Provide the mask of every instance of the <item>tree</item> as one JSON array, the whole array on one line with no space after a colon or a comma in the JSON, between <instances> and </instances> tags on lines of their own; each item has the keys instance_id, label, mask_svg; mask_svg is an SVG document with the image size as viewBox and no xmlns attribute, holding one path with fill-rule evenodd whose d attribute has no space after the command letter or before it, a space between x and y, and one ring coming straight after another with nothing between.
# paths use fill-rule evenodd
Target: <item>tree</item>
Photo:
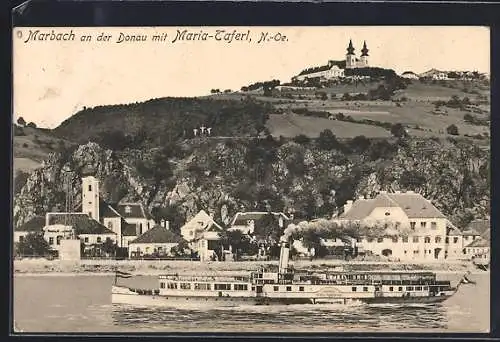
<instances>
[{"instance_id":1,"label":"tree","mask_svg":"<svg viewBox=\"0 0 500 342\"><path fill-rule=\"evenodd\" d=\"M453 135L459 135L458 127L456 125L452 124L449 126L448 126L446 130L448 134Z\"/></svg>"},{"instance_id":2,"label":"tree","mask_svg":"<svg viewBox=\"0 0 500 342\"><path fill-rule=\"evenodd\" d=\"M293 141L299 144L304 145L309 144L311 139L307 136L303 134L301 134L296 136L293 139Z\"/></svg>"},{"instance_id":3,"label":"tree","mask_svg":"<svg viewBox=\"0 0 500 342\"><path fill-rule=\"evenodd\" d=\"M396 137L399 138L405 137L407 135L406 130L402 124L400 123L395 123L391 128L391 134Z\"/></svg>"},{"instance_id":4,"label":"tree","mask_svg":"<svg viewBox=\"0 0 500 342\"><path fill-rule=\"evenodd\" d=\"M359 136L357 136L352 139L349 144L352 150L356 152L362 153L366 151L370 146L371 145L371 141L363 135Z\"/></svg>"},{"instance_id":5,"label":"tree","mask_svg":"<svg viewBox=\"0 0 500 342\"><path fill-rule=\"evenodd\" d=\"M26 124L26 122L24 118L23 117L19 117L17 121L17 124L21 126L25 126Z\"/></svg>"},{"instance_id":6,"label":"tree","mask_svg":"<svg viewBox=\"0 0 500 342\"><path fill-rule=\"evenodd\" d=\"M48 243L44 238L42 234L38 233L28 233L17 245L17 252L19 255L34 256L45 256L50 252L50 247Z\"/></svg>"},{"instance_id":7,"label":"tree","mask_svg":"<svg viewBox=\"0 0 500 342\"><path fill-rule=\"evenodd\" d=\"M34 122L30 122L25 126L32 128L37 128L37 126Z\"/></svg>"},{"instance_id":8,"label":"tree","mask_svg":"<svg viewBox=\"0 0 500 342\"><path fill-rule=\"evenodd\" d=\"M255 242L251 241L249 236L243 233L239 230L235 230L233 231L224 231L219 233L221 240L222 245L227 247L231 246L235 261L239 260L239 259L242 254L254 254L258 252L258 248Z\"/></svg>"},{"instance_id":9,"label":"tree","mask_svg":"<svg viewBox=\"0 0 500 342\"><path fill-rule=\"evenodd\" d=\"M114 256L116 252L117 247L116 243L111 240L110 238L106 238L106 240L104 241L100 247L103 253L104 253L108 256Z\"/></svg>"},{"instance_id":10,"label":"tree","mask_svg":"<svg viewBox=\"0 0 500 342\"><path fill-rule=\"evenodd\" d=\"M327 150L332 150L336 148L340 147L340 144L336 137L331 130L327 129L326 129L322 132L321 132L317 140L320 149Z\"/></svg>"}]
</instances>

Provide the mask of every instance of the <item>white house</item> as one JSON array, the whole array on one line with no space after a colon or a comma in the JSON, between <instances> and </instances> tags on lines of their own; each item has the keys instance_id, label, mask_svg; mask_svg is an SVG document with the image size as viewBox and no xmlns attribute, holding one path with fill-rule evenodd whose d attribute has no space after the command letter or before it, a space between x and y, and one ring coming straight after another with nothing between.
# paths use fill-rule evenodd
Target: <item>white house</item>
<instances>
[{"instance_id":1,"label":"white house","mask_svg":"<svg viewBox=\"0 0 500 342\"><path fill-rule=\"evenodd\" d=\"M183 226L180 228L182 237L188 242L191 249L197 252L200 258L200 261L210 260L215 254L216 249L219 244L220 237L219 236L219 232L223 231L222 227L214 221L212 217L203 210L202 210L197 214Z\"/></svg>"},{"instance_id":2,"label":"white house","mask_svg":"<svg viewBox=\"0 0 500 342\"><path fill-rule=\"evenodd\" d=\"M359 224L363 226L376 227L385 230L385 233L375 237L361 237L356 243L359 252L367 252L403 260L444 260L447 255L447 242L448 232L454 228L444 215L429 201L421 195L412 191L391 193L381 192L373 199L360 198L355 201L347 201L343 213L333 220L340 224Z\"/></svg>"},{"instance_id":3,"label":"white house","mask_svg":"<svg viewBox=\"0 0 500 342\"><path fill-rule=\"evenodd\" d=\"M104 243L109 240L116 244L117 234L110 230L87 214L83 213L46 213L46 223L43 229L44 233L44 237L49 243L52 249L59 250L62 239L79 239L84 244L86 249L89 249Z\"/></svg>"},{"instance_id":4,"label":"white house","mask_svg":"<svg viewBox=\"0 0 500 342\"><path fill-rule=\"evenodd\" d=\"M418 80L419 78L419 76L415 73L411 71L406 71L402 73L400 77L407 79L414 80Z\"/></svg>"},{"instance_id":5,"label":"white house","mask_svg":"<svg viewBox=\"0 0 500 342\"><path fill-rule=\"evenodd\" d=\"M433 68L419 75L422 78L429 78L433 80L448 80L448 72L444 71L441 71Z\"/></svg>"},{"instance_id":6,"label":"white house","mask_svg":"<svg viewBox=\"0 0 500 342\"><path fill-rule=\"evenodd\" d=\"M170 256L172 248L178 246L181 241L183 240L182 237L176 234L164 226L156 225L129 243L128 249L129 253L129 257L138 257L156 254L160 256Z\"/></svg>"},{"instance_id":7,"label":"white house","mask_svg":"<svg viewBox=\"0 0 500 342\"><path fill-rule=\"evenodd\" d=\"M13 237L14 243L17 243L23 241L26 235L36 233L43 234L43 228L45 225L45 216L36 216L31 219L22 225L15 228Z\"/></svg>"},{"instance_id":8,"label":"white house","mask_svg":"<svg viewBox=\"0 0 500 342\"><path fill-rule=\"evenodd\" d=\"M256 226L264 224L269 224L271 220L275 222L277 227L282 228L287 226L291 219L282 212L240 212L236 213L230 225L229 231L239 230L245 234L254 234Z\"/></svg>"}]
</instances>

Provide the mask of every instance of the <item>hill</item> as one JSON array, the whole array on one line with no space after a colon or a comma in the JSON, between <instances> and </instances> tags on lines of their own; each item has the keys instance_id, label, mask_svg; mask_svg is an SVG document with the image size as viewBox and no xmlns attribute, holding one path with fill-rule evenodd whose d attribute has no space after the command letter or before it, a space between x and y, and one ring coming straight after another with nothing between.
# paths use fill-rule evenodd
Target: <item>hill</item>
<instances>
[{"instance_id":1,"label":"hill","mask_svg":"<svg viewBox=\"0 0 500 342\"><path fill-rule=\"evenodd\" d=\"M122 105L99 106L94 108L86 108L69 118L54 130L54 134L60 137L71 139L79 143L94 141L114 149L122 149L128 147L141 147L162 146L167 143L194 136L193 129L203 126L212 128L211 136L256 136L262 131L268 114L272 108L270 104L258 102L248 98L235 99L215 99L208 97L205 98L163 98L150 100L145 102Z\"/></svg>"},{"instance_id":2,"label":"hill","mask_svg":"<svg viewBox=\"0 0 500 342\"><path fill-rule=\"evenodd\" d=\"M44 160L48 158L49 153L62 148L66 148L74 144L70 140L58 138L51 130L32 127L21 127L17 125L13 125L13 153L13 164L14 174L21 172L30 172L39 167Z\"/></svg>"},{"instance_id":3,"label":"hill","mask_svg":"<svg viewBox=\"0 0 500 342\"><path fill-rule=\"evenodd\" d=\"M81 198L81 167L91 164L101 182L101 195L108 201L131 200L144 202L157 218L164 217L177 227L203 209L213 213L219 222L228 225L230 217L240 210L261 210L286 211L293 209L297 218L307 219L329 217L343 206L346 200L363 195L372 195L380 190L413 190L427 197L459 226L474 218L483 218L489 215L490 202L489 153L466 141L456 140L445 141L419 138L374 140L361 137L339 141L332 135L324 132L317 140L300 139L296 142L273 138L240 140L199 138L181 141L167 149L128 149L118 152L106 149L94 143L89 143L64 152L51 154L45 165L32 173L14 200L14 217L16 224L21 224L35 215L40 215L49 210L64 208L64 189L60 169L69 166L75 206Z\"/></svg>"}]
</instances>

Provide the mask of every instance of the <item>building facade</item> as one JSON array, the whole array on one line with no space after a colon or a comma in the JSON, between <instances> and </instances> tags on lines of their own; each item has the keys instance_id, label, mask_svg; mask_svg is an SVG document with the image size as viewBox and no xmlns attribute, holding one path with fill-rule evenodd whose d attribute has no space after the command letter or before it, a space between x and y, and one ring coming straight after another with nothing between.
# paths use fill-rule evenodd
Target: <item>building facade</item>
<instances>
[{"instance_id":1,"label":"building facade","mask_svg":"<svg viewBox=\"0 0 500 342\"><path fill-rule=\"evenodd\" d=\"M401 260L445 260L448 256L448 246L451 231L458 231L437 208L429 201L419 194L409 191L392 193L382 192L372 199L359 198L355 201L347 201L343 213L333 220L340 224L356 224L366 227L373 227L382 232L373 237L365 233L354 243L359 253L370 253Z\"/></svg>"}]
</instances>

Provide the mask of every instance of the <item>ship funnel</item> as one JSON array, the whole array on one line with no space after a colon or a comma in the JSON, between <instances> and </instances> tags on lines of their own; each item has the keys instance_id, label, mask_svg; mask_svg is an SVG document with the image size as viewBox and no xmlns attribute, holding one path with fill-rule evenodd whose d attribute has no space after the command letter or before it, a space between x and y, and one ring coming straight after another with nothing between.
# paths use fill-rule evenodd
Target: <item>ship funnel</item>
<instances>
[{"instance_id":1,"label":"ship funnel","mask_svg":"<svg viewBox=\"0 0 500 342\"><path fill-rule=\"evenodd\" d=\"M280 260L279 263L279 273L282 274L287 273L288 269L289 257L289 243L287 242L281 242Z\"/></svg>"}]
</instances>

